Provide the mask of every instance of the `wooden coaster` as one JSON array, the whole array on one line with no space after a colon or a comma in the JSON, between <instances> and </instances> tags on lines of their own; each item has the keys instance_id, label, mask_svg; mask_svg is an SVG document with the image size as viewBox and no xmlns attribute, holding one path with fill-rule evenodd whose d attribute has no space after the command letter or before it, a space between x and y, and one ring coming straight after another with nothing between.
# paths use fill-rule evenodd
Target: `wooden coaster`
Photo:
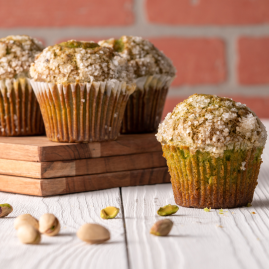
<instances>
[{"instance_id":1,"label":"wooden coaster","mask_svg":"<svg viewBox=\"0 0 269 269\"><path fill-rule=\"evenodd\" d=\"M59 177L84 175L106 173L122 171L128 171L132 170L164 167L166 166L166 162L162 155L161 151L155 152L143 153L119 156L115 156L98 158L64 161L44 162L35 162L11 160L0 159L0 174L19 176L42 179L46 179Z\"/></svg>"},{"instance_id":2,"label":"wooden coaster","mask_svg":"<svg viewBox=\"0 0 269 269\"><path fill-rule=\"evenodd\" d=\"M166 183L170 183L170 177L167 166L166 167L158 168L138 170L110 173L89 175L69 177L46 179L36 179L3 175L0 175L0 191L31 195L40 196L48 196L88 191L99 190L118 187L123 187L155 184Z\"/></svg>"},{"instance_id":3,"label":"wooden coaster","mask_svg":"<svg viewBox=\"0 0 269 269\"><path fill-rule=\"evenodd\" d=\"M56 161L73 160L102 157L124 155L149 152L162 151L160 143L156 139L154 134L150 134L121 135L116 141L85 143L58 143L49 141L45 136L19 137L0 137L0 159L4 159L28 161L39 162Z\"/></svg>"},{"instance_id":4,"label":"wooden coaster","mask_svg":"<svg viewBox=\"0 0 269 269\"><path fill-rule=\"evenodd\" d=\"M0 191L42 196L54 195L111 188L161 183L170 182L170 177L168 173L165 159L162 156L162 152L160 144L156 139L154 134L140 134L136 135L123 135L116 141L83 144L73 143L60 143L50 142L47 138L42 136L26 137L0 137Z\"/></svg>"}]
</instances>

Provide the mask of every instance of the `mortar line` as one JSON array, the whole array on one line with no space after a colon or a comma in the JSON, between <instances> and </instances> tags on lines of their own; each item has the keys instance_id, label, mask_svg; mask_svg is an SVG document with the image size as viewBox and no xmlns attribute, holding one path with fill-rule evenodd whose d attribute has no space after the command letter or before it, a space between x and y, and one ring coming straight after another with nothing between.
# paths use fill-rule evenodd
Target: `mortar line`
<instances>
[{"instance_id":1,"label":"mortar line","mask_svg":"<svg viewBox=\"0 0 269 269\"><path fill-rule=\"evenodd\" d=\"M269 94L269 85L256 85L250 86L244 85L246 86L238 85L229 85L226 83L224 83L220 85L201 85L194 86L186 85L177 87L173 87L169 90L168 94L168 98L188 96L195 93L200 93L228 95L240 95L248 97L261 97L268 96Z\"/></svg>"}]
</instances>

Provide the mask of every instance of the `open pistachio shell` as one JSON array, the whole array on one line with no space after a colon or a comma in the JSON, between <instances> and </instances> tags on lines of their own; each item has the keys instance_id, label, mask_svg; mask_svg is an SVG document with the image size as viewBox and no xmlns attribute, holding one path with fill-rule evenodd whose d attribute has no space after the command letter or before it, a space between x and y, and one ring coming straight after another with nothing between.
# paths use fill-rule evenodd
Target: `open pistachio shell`
<instances>
[{"instance_id":1,"label":"open pistachio shell","mask_svg":"<svg viewBox=\"0 0 269 269\"><path fill-rule=\"evenodd\" d=\"M43 234L47 235L48 236L54 236L58 234L60 230L60 224L58 220L53 214L48 213L41 216L39 222L39 231Z\"/></svg>"},{"instance_id":2,"label":"open pistachio shell","mask_svg":"<svg viewBox=\"0 0 269 269\"><path fill-rule=\"evenodd\" d=\"M157 212L158 215L162 216L166 216L174 214L178 211L179 207L178 206L169 204L170 205L163 206L165 207L160 207L158 211Z\"/></svg>"}]
</instances>

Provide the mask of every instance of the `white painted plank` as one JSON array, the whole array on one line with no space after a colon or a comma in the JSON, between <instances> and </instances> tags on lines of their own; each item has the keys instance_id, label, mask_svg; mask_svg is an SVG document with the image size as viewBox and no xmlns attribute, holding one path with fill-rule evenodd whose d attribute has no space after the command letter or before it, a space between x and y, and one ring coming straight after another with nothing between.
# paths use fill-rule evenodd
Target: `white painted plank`
<instances>
[{"instance_id":1,"label":"white painted plank","mask_svg":"<svg viewBox=\"0 0 269 269\"><path fill-rule=\"evenodd\" d=\"M0 218L0 268L5 268L14 269L18 268L27 269L35 268L46 269L51 268L55 269L60 268L82 268L93 269L116 268L123 269L127 268L127 263L122 216L121 211L115 220L104 220L100 218L100 210L105 207L113 205L120 208L121 204L119 190L120 189L116 188L108 190L74 194L44 198L4 193L0 193L0 203L9 203L14 207L14 211L6 218ZM43 236L41 245L22 245L17 238L15 229L13 227L15 217L24 213L29 213L38 218L46 212L53 213L58 217L62 227L59 236L53 237ZM104 244L100 245L89 245L81 241L76 236L76 232L81 225L88 222L95 222L103 225L109 229L111 233L111 240Z\"/></svg>"},{"instance_id":2,"label":"white painted plank","mask_svg":"<svg viewBox=\"0 0 269 269\"><path fill-rule=\"evenodd\" d=\"M174 268L187 269L223 269L230 268L251 269L255 268L264 269L268 268L269 264L269 144L268 142L263 155L263 161L259 177L259 183L256 189L252 207L231 209L226 211L225 215L220 215L216 209L208 213L203 211L202 209L180 208L176 215L169 217L174 221L174 226L169 237L156 237L148 233L153 223L162 218L158 216L156 212L159 207L170 203L175 205L173 196L172 189L170 184L150 186L128 187L122 189L123 201L126 220L127 237L131 267L142 269ZM268 131L269 129L269 121L264 121ZM217 227L219 224L224 228ZM257 212L253 215L251 212Z\"/></svg>"}]
</instances>

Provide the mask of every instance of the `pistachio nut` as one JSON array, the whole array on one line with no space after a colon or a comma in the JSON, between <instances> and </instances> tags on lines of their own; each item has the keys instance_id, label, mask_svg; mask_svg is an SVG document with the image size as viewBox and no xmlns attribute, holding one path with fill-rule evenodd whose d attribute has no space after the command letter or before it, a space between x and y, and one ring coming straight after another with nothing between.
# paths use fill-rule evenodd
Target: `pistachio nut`
<instances>
[{"instance_id":1,"label":"pistachio nut","mask_svg":"<svg viewBox=\"0 0 269 269\"><path fill-rule=\"evenodd\" d=\"M9 204L5 203L6 204L0 204L0 218L3 217L7 216L8 215L13 211L13 207Z\"/></svg>"},{"instance_id":2,"label":"pistachio nut","mask_svg":"<svg viewBox=\"0 0 269 269\"><path fill-rule=\"evenodd\" d=\"M54 236L58 234L60 230L60 224L57 218L53 214L47 213L40 217L39 224L39 231L43 234L50 236Z\"/></svg>"},{"instance_id":3,"label":"pistachio nut","mask_svg":"<svg viewBox=\"0 0 269 269\"><path fill-rule=\"evenodd\" d=\"M27 224L24 224L20 226L17 231L17 235L22 244L39 244L41 240L41 236L39 231L31 225Z\"/></svg>"},{"instance_id":4,"label":"pistachio nut","mask_svg":"<svg viewBox=\"0 0 269 269\"><path fill-rule=\"evenodd\" d=\"M112 219L116 217L119 212L119 208L113 207L114 206L110 206L108 207L107 207L103 209L102 209L100 214L101 218L106 219Z\"/></svg>"},{"instance_id":5,"label":"pistachio nut","mask_svg":"<svg viewBox=\"0 0 269 269\"><path fill-rule=\"evenodd\" d=\"M14 226L17 231L19 227L23 225L28 224L32 226L36 229L38 230L39 228L39 224L38 220L31 215L29 214L24 214L19 216L15 219Z\"/></svg>"},{"instance_id":6,"label":"pistachio nut","mask_svg":"<svg viewBox=\"0 0 269 269\"><path fill-rule=\"evenodd\" d=\"M169 219L164 219L156 222L152 227L150 231L151 234L158 236L167 236L170 232L173 226L173 222Z\"/></svg>"},{"instance_id":7,"label":"pistachio nut","mask_svg":"<svg viewBox=\"0 0 269 269\"><path fill-rule=\"evenodd\" d=\"M177 205L173 205L169 204L163 207L160 207L158 211L157 212L158 215L162 216L166 216L174 214L178 211L179 207Z\"/></svg>"},{"instance_id":8,"label":"pistachio nut","mask_svg":"<svg viewBox=\"0 0 269 269\"><path fill-rule=\"evenodd\" d=\"M91 244L99 244L104 242L110 239L110 234L109 230L102 226L98 224L91 223L87 223L87 224L82 225L79 229L77 233L78 238L82 239L81 240Z\"/></svg>"}]
</instances>

